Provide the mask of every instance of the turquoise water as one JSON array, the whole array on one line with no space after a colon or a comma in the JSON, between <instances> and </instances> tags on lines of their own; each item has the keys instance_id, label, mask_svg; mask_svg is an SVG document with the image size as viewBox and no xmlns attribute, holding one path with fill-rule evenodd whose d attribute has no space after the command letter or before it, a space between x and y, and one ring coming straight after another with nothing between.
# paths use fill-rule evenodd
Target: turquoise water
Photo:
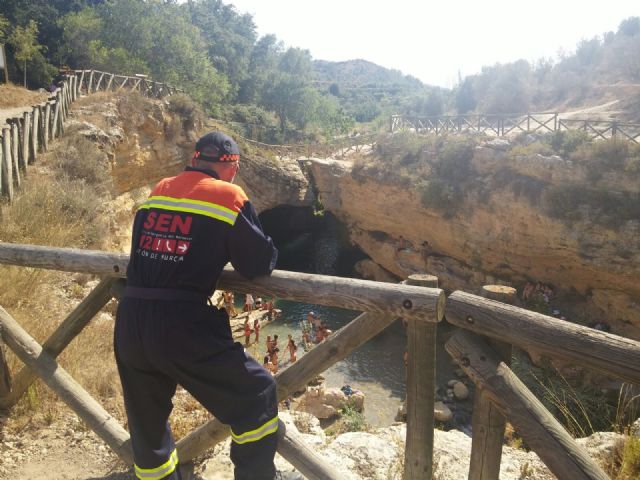
<instances>
[{"instance_id":1,"label":"turquoise water","mask_svg":"<svg viewBox=\"0 0 640 480\"><path fill-rule=\"evenodd\" d=\"M395 323L353 352L343 360L335 364L323 374L328 387L340 387L347 384L365 393L365 415L370 425L385 426L393 423L396 412L405 395L405 368L403 362L403 354L406 341L404 330L399 323ZM335 331L344 326L357 316L359 312L336 308L279 300L276 307L282 310L282 315L261 330L260 345L254 345L248 349L255 358L262 359L266 353L266 335L279 335L280 354L279 358L280 368L285 368L289 363L289 355L286 349L287 335L291 334L298 344L298 359L306 353L302 347L300 321L304 319L309 311L313 311L321 316L330 330Z\"/></svg>"},{"instance_id":2,"label":"turquoise water","mask_svg":"<svg viewBox=\"0 0 640 480\"><path fill-rule=\"evenodd\" d=\"M398 409L405 397L406 388L403 356L406 345L406 335L401 323L397 322L324 372L328 387L341 387L346 384L365 393L365 415L369 423L375 426L386 426L393 423ZM328 213L321 219L316 218L317 224L313 230L302 234L295 234L282 230L296 214L296 209L286 210L270 217L260 216L269 235L276 234L274 240L280 251L277 269L340 276L353 276L353 263L366 256L350 244L347 229ZM301 340L300 323L310 310L319 313L331 330L336 331L361 313L337 308L281 300L276 303L282 314L275 321L263 328L259 345L252 345L248 351L261 362L266 352L266 335L279 335L279 368L286 368L290 356L285 349L289 333L299 344ZM442 347L450 331L444 323L438 330L439 346L437 353L437 382L442 392L446 392L446 382L454 377L451 361ZM305 354L300 345L297 352L299 358ZM244 295L236 294L236 300L244 299Z\"/></svg>"}]
</instances>

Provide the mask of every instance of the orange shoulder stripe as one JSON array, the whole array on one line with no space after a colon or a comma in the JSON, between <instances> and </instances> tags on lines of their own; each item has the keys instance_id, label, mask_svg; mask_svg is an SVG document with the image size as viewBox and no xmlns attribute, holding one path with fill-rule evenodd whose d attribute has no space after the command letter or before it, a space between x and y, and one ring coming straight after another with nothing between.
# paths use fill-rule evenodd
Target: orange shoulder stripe
<instances>
[{"instance_id":1,"label":"orange shoulder stripe","mask_svg":"<svg viewBox=\"0 0 640 480\"><path fill-rule=\"evenodd\" d=\"M156 186L150 196L164 196L189 199L215 203L236 212L240 210L248 200L248 198L242 188L231 183L215 179L203 173L192 171L186 171L175 177L167 178L160 181Z\"/></svg>"}]
</instances>

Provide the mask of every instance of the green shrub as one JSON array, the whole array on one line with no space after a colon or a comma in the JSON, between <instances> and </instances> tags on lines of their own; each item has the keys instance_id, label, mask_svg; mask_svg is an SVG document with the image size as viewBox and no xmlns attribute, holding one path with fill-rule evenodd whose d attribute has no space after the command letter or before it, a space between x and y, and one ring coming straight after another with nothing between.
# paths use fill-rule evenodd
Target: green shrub
<instances>
[{"instance_id":1,"label":"green shrub","mask_svg":"<svg viewBox=\"0 0 640 480\"><path fill-rule=\"evenodd\" d=\"M434 179L422 182L418 188L420 193L421 202L424 207L441 212L447 218L454 216L461 205L461 195L454 186L445 181L435 177Z\"/></svg>"},{"instance_id":2,"label":"green shrub","mask_svg":"<svg viewBox=\"0 0 640 480\"><path fill-rule=\"evenodd\" d=\"M452 138L444 146L439 154L435 169L438 176L452 183L461 183L469 180L474 172L471 163L473 157L475 145L475 141L465 138Z\"/></svg>"},{"instance_id":3,"label":"green shrub","mask_svg":"<svg viewBox=\"0 0 640 480\"><path fill-rule=\"evenodd\" d=\"M531 391L568 431L573 437L585 437L599 431L610 431L613 426L615 409L608 400L606 392L584 379L581 373L569 380L547 360L540 366L532 365L524 353L513 355L513 370Z\"/></svg>"},{"instance_id":4,"label":"green shrub","mask_svg":"<svg viewBox=\"0 0 640 480\"><path fill-rule=\"evenodd\" d=\"M536 141L526 145L516 145L509 150L508 154L509 158L514 159L517 157L529 157L533 156L538 155L548 156L553 154L554 152L550 145L543 141Z\"/></svg>"},{"instance_id":5,"label":"green shrub","mask_svg":"<svg viewBox=\"0 0 640 480\"><path fill-rule=\"evenodd\" d=\"M1 241L21 243L82 248L98 248L107 240L108 228L106 217L100 214L104 201L97 193L82 180L75 180L63 177L54 179L41 176L30 178L12 204L4 213L2 235Z\"/></svg>"},{"instance_id":6,"label":"green shrub","mask_svg":"<svg viewBox=\"0 0 640 480\"><path fill-rule=\"evenodd\" d=\"M620 472L619 476L616 478L627 480L636 479L640 478L640 437L630 437L629 436L626 440L623 451Z\"/></svg>"},{"instance_id":7,"label":"green shrub","mask_svg":"<svg viewBox=\"0 0 640 480\"><path fill-rule=\"evenodd\" d=\"M369 429L369 426L363 413L358 411L353 405L348 404L340 410L340 416L325 432L329 435L337 435L348 432L365 431Z\"/></svg>"},{"instance_id":8,"label":"green shrub","mask_svg":"<svg viewBox=\"0 0 640 480\"><path fill-rule=\"evenodd\" d=\"M575 162L586 166L588 178L591 182L597 182L605 173L612 172L624 172L627 161L635 150L631 148L630 143L625 140L614 138L582 145L575 151L571 157Z\"/></svg>"},{"instance_id":9,"label":"green shrub","mask_svg":"<svg viewBox=\"0 0 640 480\"><path fill-rule=\"evenodd\" d=\"M169 111L181 117L183 130L187 131L192 130L199 130L205 119L205 116L199 104L198 104L186 94L176 94L168 97L168 105Z\"/></svg>"},{"instance_id":10,"label":"green shrub","mask_svg":"<svg viewBox=\"0 0 640 480\"><path fill-rule=\"evenodd\" d=\"M368 427L364 414L351 405L346 405L341 411L341 417L347 431L365 431Z\"/></svg>"},{"instance_id":11,"label":"green shrub","mask_svg":"<svg viewBox=\"0 0 640 480\"><path fill-rule=\"evenodd\" d=\"M110 190L113 183L107 156L104 152L99 149L96 144L79 135L71 135L64 138L60 145L52 154L52 160L55 171L58 178L66 178L70 180L79 180L83 181L88 185L108 190Z\"/></svg>"},{"instance_id":12,"label":"green shrub","mask_svg":"<svg viewBox=\"0 0 640 480\"><path fill-rule=\"evenodd\" d=\"M579 148L587 145L591 143L589 136L584 130L569 130L567 131L556 131L548 137L548 142L553 151L564 158L568 158Z\"/></svg>"},{"instance_id":13,"label":"green shrub","mask_svg":"<svg viewBox=\"0 0 640 480\"><path fill-rule=\"evenodd\" d=\"M563 187L553 187L546 190L543 195L543 206L546 213L550 216L569 224L579 221L590 221L607 228L616 229L627 222L640 218L640 194L629 192L616 192L600 190L588 190L581 186L567 186Z\"/></svg>"}]
</instances>

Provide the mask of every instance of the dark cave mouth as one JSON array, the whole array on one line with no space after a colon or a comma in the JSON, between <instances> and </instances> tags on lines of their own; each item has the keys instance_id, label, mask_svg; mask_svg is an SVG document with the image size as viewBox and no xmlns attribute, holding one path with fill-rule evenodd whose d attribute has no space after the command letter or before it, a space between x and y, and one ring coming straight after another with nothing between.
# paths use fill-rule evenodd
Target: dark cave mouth
<instances>
[{"instance_id":1,"label":"dark cave mouth","mask_svg":"<svg viewBox=\"0 0 640 480\"><path fill-rule=\"evenodd\" d=\"M310 207L301 207L279 206L264 212L259 215L264 230L273 240L279 251L277 269L347 277L355 277L354 267L357 262L368 257L360 248L350 242L348 228L330 212L319 214Z\"/></svg>"}]
</instances>

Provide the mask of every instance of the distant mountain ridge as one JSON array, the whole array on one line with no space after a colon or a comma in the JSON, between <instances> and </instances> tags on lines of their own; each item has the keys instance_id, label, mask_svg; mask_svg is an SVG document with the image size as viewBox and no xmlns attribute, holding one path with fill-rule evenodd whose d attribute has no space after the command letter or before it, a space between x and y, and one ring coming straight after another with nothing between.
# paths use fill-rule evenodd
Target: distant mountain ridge
<instances>
[{"instance_id":1,"label":"distant mountain ridge","mask_svg":"<svg viewBox=\"0 0 640 480\"><path fill-rule=\"evenodd\" d=\"M323 82L343 84L346 86L362 86L377 87L385 85L394 86L402 86L419 90L424 88L425 86L420 80L412 76L403 74L398 70L385 68L367 60L359 59L336 62L322 60L313 60L314 73L313 77L316 82Z\"/></svg>"}]
</instances>

